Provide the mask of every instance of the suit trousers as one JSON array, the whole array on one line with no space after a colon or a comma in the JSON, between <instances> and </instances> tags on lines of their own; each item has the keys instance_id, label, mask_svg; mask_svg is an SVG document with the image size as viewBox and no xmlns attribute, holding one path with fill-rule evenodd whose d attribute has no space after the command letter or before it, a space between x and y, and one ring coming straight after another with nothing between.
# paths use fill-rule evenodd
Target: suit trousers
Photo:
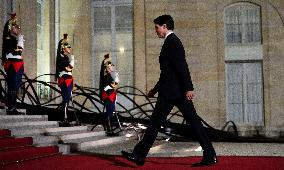
<instances>
[{"instance_id":1,"label":"suit trousers","mask_svg":"<svg viewBox=\"0 0 284 170\"><path fill-rule=\"evenodd\" d=\"M189 123L193 129L196 135L197 139L204 151L202 156L213 156L216 154L214 149L209 139L205 129L202 124L197 114L192 101L185 98L174 99L174 100L158 97L153 113L150 119L150 124L146 130L142 140L134 147L133 154L138 156L144 158L146 157L156 138L159 130L162 124L166 122L167 117L175 105L180 110L187 123Z\"/></svg>"}]
</instances>

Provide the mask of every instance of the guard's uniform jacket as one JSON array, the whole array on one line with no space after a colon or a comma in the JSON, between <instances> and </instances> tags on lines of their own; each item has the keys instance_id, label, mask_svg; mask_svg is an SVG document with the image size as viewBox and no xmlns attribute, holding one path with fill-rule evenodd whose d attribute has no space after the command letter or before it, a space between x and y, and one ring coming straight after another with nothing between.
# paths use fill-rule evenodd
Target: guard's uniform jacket
<instances>
[{"instance_id":1,"label":"guard's uniform jacket","mask_svg":"<svg viewBox=\"0 0 284 170\"><path fill-rule=\"evenodd\" d=\"M16 21L16 14L11 14L11 19L9 19L6 23L4 27L3 36L2 57L2 62L4 63L4 67L6 74L5 79L7 83L8 89L7 97L8 101L7 100L8 106L8 111L11 111L16 110L16 104L17 92L19 89L22 83L22 76L24 72L24 64L23 60L22 51L24 48L24 42L23 35L19 34L20 35L13 35L11 32L12 27L16 27L20 29L19 25L17 25Z\"/></svg>"}]
</instances>

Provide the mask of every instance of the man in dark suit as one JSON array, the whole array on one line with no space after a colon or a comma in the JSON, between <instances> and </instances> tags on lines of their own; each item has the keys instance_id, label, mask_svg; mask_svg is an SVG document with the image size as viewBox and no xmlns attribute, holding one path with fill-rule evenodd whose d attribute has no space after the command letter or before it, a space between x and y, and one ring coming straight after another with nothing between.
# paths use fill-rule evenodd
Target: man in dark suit
<instances>
[{"instance_id":1,"label":"man in dark suit","mask_svg":"<svg viewBox=\"0 0 284 170\"><path fill-rule=\"evenodd\" d=\"M158 91L158 99L156 104L147 129L142 140L136 145L132 153L122 151L122 155L127 159L135 163L140 166L142 166L149 151L155 140L161 126L166 120L167 116L175 105L176 105L183 115L185 119L191 126L195 132L199 143L203 149L203 158L200 162L193 165L194 166L208 166L217 163L217 159L215 151L199 118L194 107L192 100L194 96L193 90L194 90L192 83L190 74L186 60L184 48L179 38L173 33L174 25L174 21L170 15L163 15L158 17L154 20L155 30L159 38L165 38L165 40L161 50L159 58L160 68L161 71L159 80L153 89L148 92L148 97L153 97Z\"/></svg>"}]
</instances>

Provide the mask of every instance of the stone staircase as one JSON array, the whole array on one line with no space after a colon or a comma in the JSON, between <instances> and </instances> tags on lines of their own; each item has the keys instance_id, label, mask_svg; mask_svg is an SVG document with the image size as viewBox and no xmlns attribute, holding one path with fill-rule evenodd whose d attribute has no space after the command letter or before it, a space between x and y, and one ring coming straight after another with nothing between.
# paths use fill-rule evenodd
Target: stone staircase
<instances>
[{"instance_id":1,"label":"stone staircase","mask_svg":"<svg viewBox=\"0 0 284 170\"><path fill-rule=\"evenodd\" d=\"M132 136L130 137L126 137L126 132L121 132L119 136L109 137L105 136L105 133L102 126L98 125L91 131L91 126L89 125L82 126L64 127L59 127L58 121L48 121L48 116L44 115L6 115L5 109L0 109L0 129L9 129L11 132L11 136L16 137L33 137L33 146L52 146L57 145L60 153L67 154L79 152L91 152L95 150L100 147L106 147L112 145L122 144L131 140L137 140L137 138L133 132L127 132L127 136Z\"/></svg>"}]
</instances>

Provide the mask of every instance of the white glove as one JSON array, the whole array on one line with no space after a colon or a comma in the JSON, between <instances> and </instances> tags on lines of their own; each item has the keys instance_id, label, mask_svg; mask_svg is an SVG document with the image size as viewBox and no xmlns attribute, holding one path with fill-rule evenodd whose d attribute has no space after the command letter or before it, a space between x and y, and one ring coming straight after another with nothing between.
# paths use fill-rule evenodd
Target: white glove
<instances>
[{"instance_id":1,"label":"white glove","mask_svg":"<svg viewBox=\"0 0 284 170\"><path fill-rule=\"evenodd\" d=\"M105 87L104 90L105 91L112 89L112 87L108 85L108 86Z\"/></svg>"},{"instance_id":2,"label":"white glove","mask_svg":"<svg viewBox=\"0 0 284 170\"><path fill-rule=\"evenodd\" d=\"M117 83L119 83L120 79L119 81L119 75L117 71L115 74L115 80L113 80Z\"/></svg>"},{"instance_id":3,"label":"white glove","mask_svg":"<svg viewBox=\"0 0 284 170\"><path fill-rule=\"evenodd\" d=\"M74 60L75 62L74 55L70 55L69 58L69 63L73 68L74 66L74 62L75 64Z\"/></svg>"},{"instance_id":4,"label":"white glove","mask_svg":"<svg viewBox=\"0 0 284 170\"><path fill-rule=\"evenodd\" d=\"M25 36L21 34L19 35L18 36L18 42L17 46L18 46L24 49L24 41L25 41L23 37Z\"/></svg>"}]
</instances>

